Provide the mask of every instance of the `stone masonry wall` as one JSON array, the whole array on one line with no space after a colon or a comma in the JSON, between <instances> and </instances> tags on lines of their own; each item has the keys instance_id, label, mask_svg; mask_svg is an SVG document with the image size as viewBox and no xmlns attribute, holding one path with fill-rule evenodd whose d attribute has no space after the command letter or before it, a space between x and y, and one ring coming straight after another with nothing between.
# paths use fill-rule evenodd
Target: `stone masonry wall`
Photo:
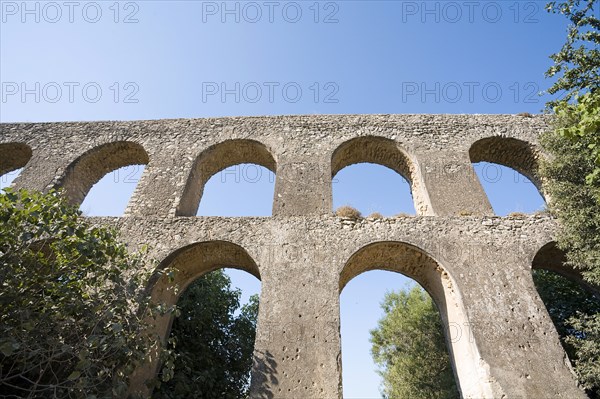
<instances>
[{"instance_id":1,"label":"stone masonry wall","mask_svg":"<svg viewBox=\"0 0 600 399\"><path fill-rule=\"evenodd\" d=\"M148 163L123 218L94 218L95 223L115 226L132 249L147 243L161 267L174 266L180 270L179 284L183 287L202 274L221 267L236 267L260 277L262 288L251 390L253 398L341 398L341 353L339 327L339 295L346 283L359 274L374 269L394 270L413 278L429 291L440 310L446 330L454 371L464 398L584 398L585 394L578 388L558 336L532 281L531 270L535 259L556 263L557 253L550 250L556 225L548 215L496 218L474 172L471 162L490 161L513 167L539 184L535 170L540 155L536 139L547 127L547 118L506 115L348 115L340 116L300 116L118 122L89 122L0 124L0 165L3 173L26 165L14 185L43 191L56 186L64 187L73 204L82 202L92 185L109 171L129 164ZM332 214L331 175L347 165L372 161L392 168L409 180L418 216L351 221ZM258 163L276 172L272 218L194 217L206 180L221 169L240 163ZM163 280L150 287L156 300L176 301ZM138 384L155 372L157 364L149 364L135 374ZM167 337L171 321L166 319L157 328Z\"/></svg>"}]
</instances>

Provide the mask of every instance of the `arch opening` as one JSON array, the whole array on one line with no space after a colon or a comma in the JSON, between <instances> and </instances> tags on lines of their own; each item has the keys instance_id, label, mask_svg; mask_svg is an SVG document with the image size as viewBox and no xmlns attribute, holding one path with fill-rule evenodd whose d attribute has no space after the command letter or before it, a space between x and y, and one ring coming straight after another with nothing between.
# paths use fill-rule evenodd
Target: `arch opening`
<instances>
[{"instance_id":1,"label":"arch opening","mask_svg":"<svg viewBox=\"0 0 600 399\"><path fill-rule=\"evenodd\" d=\"M595 375L597 356L589 354L596 351L598 337L597 324L600 319L600 288L590 284L583 279L580 272L564 263L566 254L557 247L556 242L550 242L543 246L534 257L532 264L532 278L536 289L547 311L559 337L563 348L581 384L590 398L600 398L600 386Z\"/></svg>"},{"instance_id":2,"label":"arch opening","mask_svg":"<svg viewBox=\"0 0 600 399\"><path fill-rule=\"evenodd\" d=\"M196 216L225 216L229 217L252 216L272 216L275 181L275 174L265 167L255 164L237 164L221 170L208 179L204 186L203 193Z\"/></svg>"},{"instance_id":3,"label":"arch opening","mask_svg":"<svg viewBox=\"0 0 600 399\"><path fill-rule=\"evenodd\" d=\"M334 177L332 181L333 207L334 211L342 206L350 206L360 211L362 215L366 216L379 214L385 217L400 215L415 215L414 203L409 182L390 168L376 164L360 163L348 166L339 171Z\"/></svg>"},{"instance_id":4,"label":"arch opening","mask_svg":"<svg viewBox=\"0 0 600 399\"><path fill-rule=\"evenodd\" d=\"M145 169L145 165L130 165L113 170L114 171L108 173L92 186L80 206L80 210L87 216L122 216Z\"/></svg>"},{"instance_id":5,"label":"arch opening","mask_svg":"<svg viewBox=\"0 0 600 399\"><path fill-rule=\"evenodd\" d=\"M534 146L527 142L518 139L507 137L501 137L496 136L481 139L472 144L469 150L470 159L472 163L487 162L499 164L513 169L526 177L541 191L541 183L538 172L538 159L539 155Z\"/></svg>"},{"instance_id":6,"label":"arch opening","mask_svg":"<svg viewBox=\"0 0 600 399\"><path fill-rule=\"evenodd\" d=\"M19 175L32 157L32 150L28 145L21 143L2 143L0 146L0 190L10 186Z\"/></svg>"},{"instance_id":7,"label":"arch opening","mask_svg":"<svg viewBox=\"0 0 600 399\"><path fill-rule=\"evenodd\" d=\"M372 270L361 274L349 282L340 295L340 306L342 357L342 376L344 397L356 398L397 397L434 397L459 398L456 383L449 357L439 311L431 298L419 284L400 273L380 270ZM408 394L408 386L415 388ZM408 369L417 371L409 374ZM384 385L384 381L393 382Z\"/></svg>"},{"instance_id":8,"label":"arch opening","mask_svg":"<svg viewBox=\"0 0 600 399\"><path fill-rule=\"evenodd\" d=\"M547 243L538 250L532 261L532 270L548 270L576 283L582 287L588 292L596 296L600 299L600 288L591 284L584 280L581 271L571 267L566 264L566 255L558 246L556 242L552 241Z\"/></svg>"},{"instance_id":9,"label":"arch opening","mask_svg":"<svg viewBox=\"0 0 600 399\"><path fill-rule=\"evenodd\" d=\"M256 179L266 185L275 180L264 168L274 174L276 173L276 161L271 152L265 145L255 140L243 139L235 139L216 144L203 151L195 160L188 178L180 201L176 210L176 216L193 216L197 214L207 183L220 172L218 179L231 179L251 184ZM250 170L249 164L258 165L264 169Z\"/></svg>"},{"instance_id":10,"label":"arch opening","mask_svg":"<svg viewBox=\"0 0 600 399\"><path fill-rule=\"evenodd\" d=\"M537 212L544 212L546 205L544 199L534 185L528 178L511 168L498 164L486 162L480 162L473 165L474 170L496 215L503 216L525 214L531 214Z\"/></svg>"},{"instance_id":11,"label":"arch opening","mask_svg":"<svg viewBox=\"0 0 600 399\"><path fill-rule=\"evenodd\" d=\"M6 173L0 176L0 190L10 187L22 172L23 168L19 168Z\"/></svg>"},{"instance_id":12,"label":"arch opening","mask_svg":"<svg viewBox=\"0 0 600 399\"><path fill-rule=\"evenodd\" d=\"M144 165L149 164L149 156L140 144L132 142L120 141L100 145L86 152L71 163L57 185L64 190L71 203L75 205L81 205L93 186L105 177L103 183L98 189L106 188L110 182L122 183L123 193L133 192ZM114 201L115 192L104 192L105 200ZM118 213L118 210L111 210L110 213ZM111 176L106 176L111 172L115 172ZM89 202L85 205L90 206Z\"/></svg>"},{"instance_id":13,"label":"arch opening","mask_svg":"<svg viewBox=\"0 0 600 399\"><path fill-rule=\"evenodd\" d=\"M376 270L399 273L414 280L429 294L439 312L454 375L460 392L463 397L491 397L491 389L486 369L479 362L479 352L473 339L463 339L467 337L471 338L470 325L456 284L446 269L428 254L415 246L401 242L389 241L391 242L375 242L360 249L351 256L341 271L339 282L340 294L351 280L364 273Z\"/></svg>"},{"instance_id":14,"label":"arch opening","mask_svg":"<svg viewBox=\"0 0 600 399\"><path fill-rule=\"evenodd\" d=\"M331 159L333 199L334 211L340 206L349 205L358 208L366 213L376 212L389 216L402 213L407 214L415 214L415 209L421 209L420 205L423 201L419 198L413 198L414 193L418 193L418 180L415 175L413 164L408 155L395 141L383 137L367 136L352 139L341 144L334 152ZM386 199L391 196L399 200L394 203ZM367 199L365 193L369 194Z\"/></svg>"},{"instance_id":15,"label":"arch opening","mask_svg":"<svg viewBox=\"0 0 600 399\"><path fill-rule=\"evenodd\" d=\"M207 379L221 387L226 387L226 381L236 381L244 386L230 386L231 392L221 392L226 397L234 397L249 389L249 381L254 345L260 288L258 267L247 252L238 245L224 241L212 241L192 244L173 252L159 266L157 270L174 269L174 279L170 280L165 274L156 274L149 287L153 301L168 306L177 305L182 314L176 318L171 314L158 317L155 327L165 346L176 342L174 349L181 359L176 360L174 378L155 393L159 397L171 397L173 393L186 396L194 393L187 391L207 382L189 384L196 378ZM159 372L159 365L155 363L150 379ZM243 291L233 289L240 286Z\"/></svg>"},{"instance_id":16,"label":"arch opening","mask_svg":"<svg viewBox=\"0 0 600 399\"><path fill-rule=\"evenodd\" d=\"M506 137L488 137L474 142L469 150L469 156L478 177L496 214L503 216L512 213L531 213L542 210L545 206L545 198L542 191L541 180L538 173L538 162L539 154L535 147L529 143L518 139Z\"/></svg>"}]
</instances>

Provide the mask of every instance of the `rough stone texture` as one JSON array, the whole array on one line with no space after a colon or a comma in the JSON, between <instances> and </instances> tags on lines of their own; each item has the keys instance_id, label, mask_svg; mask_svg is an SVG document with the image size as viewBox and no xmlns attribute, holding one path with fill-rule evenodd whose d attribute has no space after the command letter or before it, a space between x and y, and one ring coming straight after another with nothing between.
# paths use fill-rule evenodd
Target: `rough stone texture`
<instances>
[{"instance_id":1,"label":"rough stone texture","mask_svg":"<svg viewBox=\"0 0 600 399\"><path fill-rule=\"evenodd\" d=\"M31 157L32 153L30 147L21 143L2 143L0 146L0 153L2 156L0 159L0 175L2 175L16 169L24 167Z\"/></svg>"},{"instance_id":2,"label":"rough stone texture","mask_svg":"<svg viewBox=\"0 0 600 399\"><path fill-rule=\"evenodd\" d=\"M91 186L106 172L127 164L148 163L123 218L95 218L96 223L115 226L133 249L147 242L161 267L177 267L180 288L215 268L233 267L248 271L261 279L262 287L251 392L253 398L341 398L341 358L339 324L339 293L348 281L367 270L381 269L399 272L415 279L432 295L442 315L455 372L463 397L474 398L570 398L585 397L575 380L552 323L534 285L531 274L532 267L553 269L577 279L576 272L562 269L561 255L552 244L556 225L547 215L531 215L520 218L495 217L470 163L485 160L511 166L536 182L537 136L548 126L546 117L531 118L508 115L353 115L345 116L309 116L115 122L21 124L0 124L0 170L6 172L27 164L14 185L42 190L64 185L74 204L82 201ZM331 176L350 163L375 162L392 168L410 181L418 217L351 220L332 215ZM258 163L277 173L272 218L194 217L206 179L219 170L240 163ZM159 279L150 286L154 298L173 303L178 299L168 282ZM157 364L148 364L135 375L137 383L154 373ZM166 337L172 321L164 319L158 329Z\"/></svg>"}]
</instances>

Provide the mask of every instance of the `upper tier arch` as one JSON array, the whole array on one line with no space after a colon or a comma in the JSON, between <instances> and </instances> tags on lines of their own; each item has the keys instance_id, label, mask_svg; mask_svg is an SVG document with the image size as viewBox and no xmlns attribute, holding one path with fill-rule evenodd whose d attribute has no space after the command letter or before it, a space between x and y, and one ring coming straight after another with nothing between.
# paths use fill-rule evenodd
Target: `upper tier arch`
<instances>
[{"instance_id":1,"label":"upper tier arch","mask_svg":"<svg viewBox=\"0 0 600 399\"><path fill-rule=\"evenodd\" d=\"M469 150L469 155L472 163L485 162L489 162L499 164L513 169L525 176L534 184L543 198L542 186L538 171L540 154L538 149L528 141L510 137L504 137L497 136L483 138L478 140L472 144Z\"/></svg>"},{"instance_id":2,"label":"upper tier arch","mask_svg":"<svg viewBox=\"0 0 600 399\"><path fill-rule=\"evenodd\" d=\"M108 173L125 166L149 163L149 156L143 147L139 143L128 141L117 141L100 145L95 147L81 155L67 167L59 181L57 186L64 189L68 197L73 204L81 204L85 198L92 186Z\"/></svg>"},{"instance_id":3,"label":"upper tier arch","mask_svg":"<svg viewBox=\"0 0 600 399\"><path fill-rule=\"evenodd\" d=\"M353 138L344 142L336 148L332 155L331 165L333 178L342 168L358 163L373 163L388 167L404 177L407 181L412 182L413 178L414 168L408 154L394 141L385 137L371 136Z\"/></svg>"},{"instance_id":4,"label":"upper tier arch","mask_svg":"<svg viewBox=\"0 0 600 399\"><path fill-rule=\"evenodd\" d=\"M192 216L196 214L206 182L215 174L228 167L244 163L253 163L264 167L276 174L277 164L270 150L265 145L258 141L246 139L234 139L221 142L211 146L202 152L196 159L188 176L182 196L177 207L176 216Z\"/></svg>"},{"instance_id":5,"label":"upper tier arch","mask_svg":"<svg viewBox=\"0 0 600 399\"><path fill-rule=\"evenodd\" d=\"M22 172L15 186L44 190L56 184L73 159L64 154L79 154L85 149L95 148L97 144L114 141L133 142L143 147L152 159L140 181L126 216L195 216L206 180L221 169L240 163L256 163L276 172L273 216L325 215L332 213L331 176L343 167L356 162L375 162L391 168L410 181L416 215L441 216L468 213L479 215L491 214L482 189L473 174L469 158L470 145L488 137L505 137L535 146L540 133L548 129L550 120L545 116L523 117L515 115L308 115L300 116L240 117L137 121L0 124L0 142L27 142L34 151L34 157ZM82 200L82 191L75 194Z\"/></svg>"}]
</instances>

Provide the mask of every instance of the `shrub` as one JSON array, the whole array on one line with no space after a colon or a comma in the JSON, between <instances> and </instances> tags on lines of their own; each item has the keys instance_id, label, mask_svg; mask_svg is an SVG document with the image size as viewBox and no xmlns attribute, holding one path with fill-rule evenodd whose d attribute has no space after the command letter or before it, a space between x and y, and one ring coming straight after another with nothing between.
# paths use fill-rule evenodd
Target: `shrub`
<instances>
[{"instance_id":1,"label":"shrub","mask_svg":"<svg viewBox=\"0 0 600 399\"><path fill-rule=\"evenodd\" d=\"M395 218L401 218L412 217L412 215L405 213L400 213L396 215L395 214Z\"/></svg>"},{"instance_id":2,"label":"shrub","mask_svg":"<svg viewBox=\"0 0 600 399\"><path fill-rule=\"evenodd\" d=\"M362 217L361 213L356 209L352 207L348 206L341 206L335 211L336 216L341 217L347 218L358 219Z\"/></svg>"},{"instance_id":3,"label":"shrub","mask_svg":"<svg viewBox=\"0 0 600 399\"><path fill-rule=\"evenodd\" d=\"M116 232L106 228L93 226L57 192L52 191L48 194L6 189L0 196L0 315L0 392L8 397L64 398L77 397L124 397L131 372L156 342L151 336L150 319L140 309L148 275L140 270L151 270L149 261L143 253L130 254L124 244L120 243Z\"/></svg>"},{"instance_id":4,"label":"shrub","mask_svg":"<svg viewBox=\"0 0 600 399\"><path fill-rule=\"evenodd\" d=\"M510 218L523 218L527 217L527 214L520 212L512 212L507 215Z\"/></svg>"}]
</instances>

